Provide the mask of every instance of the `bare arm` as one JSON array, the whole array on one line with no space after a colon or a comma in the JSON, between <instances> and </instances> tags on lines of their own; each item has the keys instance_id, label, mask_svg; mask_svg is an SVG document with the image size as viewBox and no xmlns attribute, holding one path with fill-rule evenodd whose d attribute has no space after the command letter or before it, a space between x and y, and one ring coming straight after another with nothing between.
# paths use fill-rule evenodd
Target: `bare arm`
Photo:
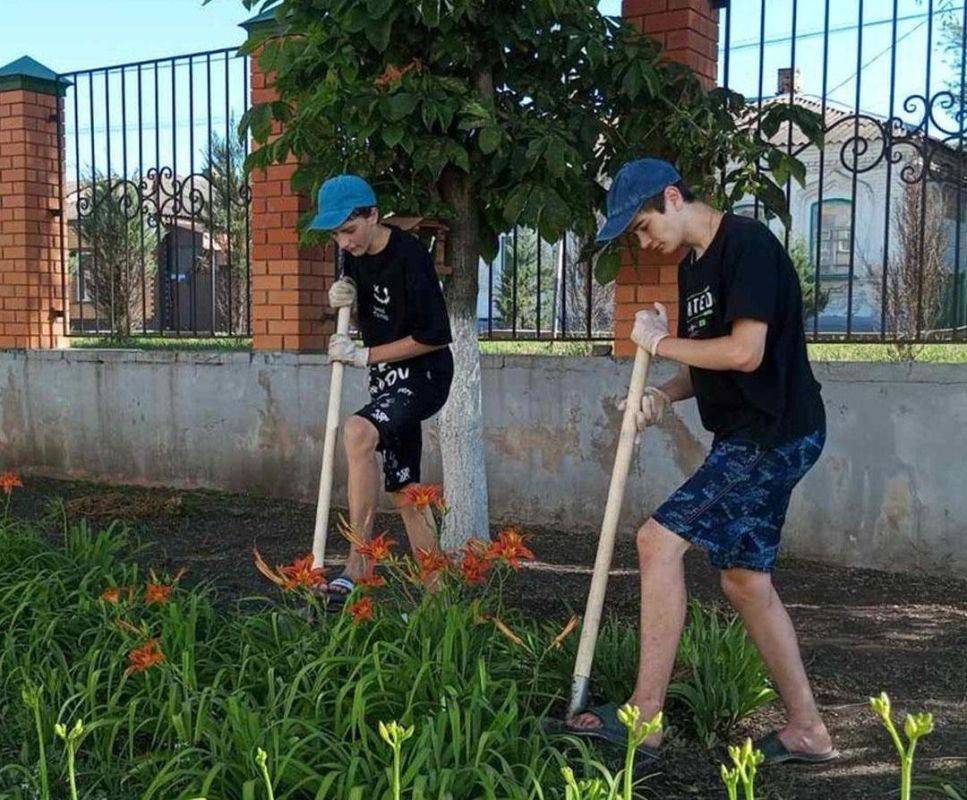
<instances>
[{"instance_id":1,"label":"bare arm","mask_svg":"<svg viewBox=\"0 0 967 800\"><path fill-rule=\"evenodd\" d=\"M672 402L676 402L688 399L694 396L694 391L691 380L690 371L687 366L682 366L673 378L660 386L659 388L666 393Z\"/></svg>"},{"instance_id":2,"label":"bare arm","mask_svg":"<svg viewBox=\"0 0 967 800\"><path fill-rule=\"evenodd\" d=\"M761 364L764 353L768 327L766 323L756 320L743 318L734 321L730 335L703 340L669 337L662 339L657 346L657 354L689 366L713 370L749 372L755 371Z\"/></svg>"},{"instance_id":3,"label":"bare arm","mask_svg":"<svg viewBox=\"0 0 967 800\"><path fill-rule=\"evenodd\" d=\"M448 345L429 345L418 342L410 336L382 345L370 348L369 364L386 363L391 363L409 359L445 348Z\"/></svg>"}]
</instances>

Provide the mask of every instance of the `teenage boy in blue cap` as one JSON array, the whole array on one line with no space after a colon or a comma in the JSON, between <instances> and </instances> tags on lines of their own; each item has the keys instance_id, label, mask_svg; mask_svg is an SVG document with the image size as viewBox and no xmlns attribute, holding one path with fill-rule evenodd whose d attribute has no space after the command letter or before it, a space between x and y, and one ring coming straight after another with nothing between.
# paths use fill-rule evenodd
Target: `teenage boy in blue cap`
<instances>
[{"instance_id":1,"label":"teenage boy in blue cap","mask_svg":"<svg viewBox=\"0 0 967 800\"><path fill-rule=\"evenodd\" d=\"M596 239L605 244L628 232L637 237L641 247L669 255L688 248L678 272L679 323L673 335L663 305L637 313L631 339L652 354L679 362L682 369L664 385L647 387L636 419L639 429L658 423L671 403L695 397L703 424L715 437L705 463L638 529L637 542L641 575L641 641L637 683L630 700L649 720L662 708L686 615L683 556L690 546L702 548L720 571L723 591L741 616L772 677L787 710L787 725L756 743L770 763L828 761L836 755L813 696L790 619L771 580L791 491L817 460L825 442L825 411L807 356L800 287L794 265L778 240L758 221L718 211L695 199L672 164L648 157L623 165L607 195L607 219ZM567 729L580 734L620 739L624 737L611 705L569 719ZM654 756L661 739L660 731L645 742L645 753Z\"/></svg>"},{"instance_id":2,"label":"teenage boy in blue cap","mask_svg":"<svg viewBox=\"0 0 967 800\"><path fill-rule=\"evenodd\" d=\"M381 223L375 194L367 182L356 175L340 175L327 180L318 192L318 212L309 227L332 232L336 245L344 251L343 274L329 289L329 302L333 309L356 306L356 323L364 345L358 346L347 334L332 335L328 348L330 361L368 370L370 402L345 421L344 436L349 465L350 524L362 541L370 540L377 503L380 477L377 453L382 455L383 485L399 508L414 556L419 549L434 552L440 550L431 513L407 503L404 488L419 481L422 447L422 421L437 413L447 401L453 373L453 359L448 346L452 339L443 293L429 252L415 236ZM341 601L366 573L366 561L353 544L344 574L329 583L330 600Z\"/></svg>"}]
</instances>

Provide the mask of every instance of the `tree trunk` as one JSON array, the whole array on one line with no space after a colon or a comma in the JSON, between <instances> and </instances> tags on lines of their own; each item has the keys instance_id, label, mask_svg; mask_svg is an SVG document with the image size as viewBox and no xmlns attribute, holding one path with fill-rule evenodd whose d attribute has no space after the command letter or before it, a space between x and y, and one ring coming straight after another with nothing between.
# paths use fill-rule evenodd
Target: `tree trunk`
<instances>
[{"instance_id":1,"label":"tree trunk","mask_svg":"<svg viewBox=\"0 0 967 800\"><path fill-rule=\"evenodd\" d=\"M448 167L441 179L440 188L444 200L453 206L456 217L450 222L447 240L447 262L453 269L452 277L446 282L445 291L454 341L452 347L455 365L455 375L449 399L440 416L440 434L445 494L451 506L442 543L445 549L457 548L472 538L489 538L488 496L482 422L481 375L476 313L479 251L478 228L478 210L472 194L469 177Z\"/></svg>"}]
</instances>

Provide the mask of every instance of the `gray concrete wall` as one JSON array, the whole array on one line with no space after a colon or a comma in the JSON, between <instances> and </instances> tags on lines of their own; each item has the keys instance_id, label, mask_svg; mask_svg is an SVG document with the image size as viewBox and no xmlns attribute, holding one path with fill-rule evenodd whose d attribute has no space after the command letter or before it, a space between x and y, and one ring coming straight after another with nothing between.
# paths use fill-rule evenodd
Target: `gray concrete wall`
<instances>
[{"instance_id":1,"label":"gray concrete wall","mask_svg":"<svg viewBox=\"0 0 967 800\"><path fill-rule=\"evenodd\" d=\"M281 354L207 354L80 351L0 352L0 466L41 474L112 482L229 489L313 500L316 494L329 374L322 357ZM830 435L824 456L793 497L785 535L786 553L851 565L967 574L967 365L819 364L814 367L824 387ZM483 382L491 508L495 520L593 534L600 524L620 422L615 403L626 389L631 363L604 358L484 357ZM647 435L634 460L621 532L629 537L642 519L702 461L708 443L693 404L685 403ZM440 461L433 423L427 427L424 480L440 481ZM349 371L343 409L350 411L366 399L360 371ZM343 502L345 465L340 453L335 502ZM669 372L670 365L659 364L656 379Z\"/></svg>"}]
</instances>

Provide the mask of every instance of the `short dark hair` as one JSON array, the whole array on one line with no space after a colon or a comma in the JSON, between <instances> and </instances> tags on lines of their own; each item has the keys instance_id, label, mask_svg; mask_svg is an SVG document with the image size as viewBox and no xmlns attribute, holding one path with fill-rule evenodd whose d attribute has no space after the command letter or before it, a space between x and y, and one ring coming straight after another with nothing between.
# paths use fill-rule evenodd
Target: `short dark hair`
<instances>
[{"instance_id":1,"label":"short dark hair","mask_svg":"<svg viewBox=\"0 0 967 800\"><path fill-rule=\"evenodd\" d=\"M656 211L661 214L665 213L666 206L665 201L664 190L646 199L641 208L641 211ZM680 180L668 185L677 189L681 195L685 203L693 203L696 199L695 195L683 180Z\"/></svg>"},{"instance_id":2,"label":"short dark hair","mask_svg":"<svg viewBox=\"0 0 967 800\"><path fill-rule=\"evenodd\" d=\"M368 206L364 207L357 207L352 211L347 219L347 221L353 220L362 217L368 217L376 207L374 206Z\"/></svg>"}]
</instances>

